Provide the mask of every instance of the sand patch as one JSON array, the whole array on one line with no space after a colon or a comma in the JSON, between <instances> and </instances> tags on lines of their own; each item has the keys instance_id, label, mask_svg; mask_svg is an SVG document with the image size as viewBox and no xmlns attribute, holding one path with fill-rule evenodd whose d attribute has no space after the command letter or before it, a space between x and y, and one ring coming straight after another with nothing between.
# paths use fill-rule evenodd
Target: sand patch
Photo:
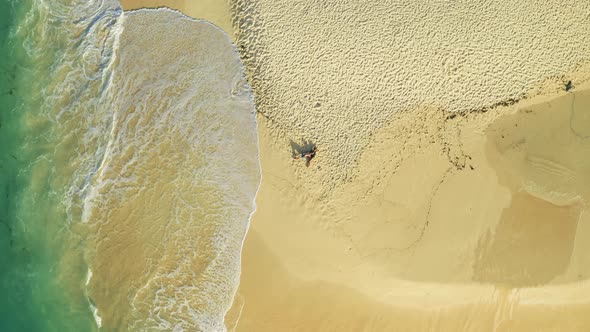
<instances>
[{"instance_id":1,"label":"sand patch","mask_svg":"<svg viewBox=\"0 0 590 332\"><path fill-rule=\"evenodd\" d=\"M259 117L263 179L250 232L245 244L240 295L243 305L236 331L293 331L380 330L403 327L409 330L474 331L554 330L558 327L574 331L584 331L590 292L589 216L586 212L590 140L578 137L570 128L573 94L562 94L551 98L540 97L515 106L503 107L488 112L456 115L433 108L425 108L397 115L388 126L374 135L359 160L359 175L338 187L329 195L317 190L316 183L322 179L317 170L327 167L321 152L309 168L290 158L289 140L277 141L277 135L263 117ZM589 101L588 91L576 90L573 111L584 109ZM331 294L332 286L340 289Z\"/></svg>"},{"instance_id":2,"label":"sand patch","mask_svg":"<svg viewBox=\"0 0 590 332\"><path fill-rule=\"evenodd\" d=\"M507 118L515 108L501 108L485 114L450 114L449 110L465 111L503 103L510 104L527 93L534 94L538 83L550 78L561 86L562 74L589 59L585 37L567 38L563 35L587 36L587 3L577 3L574 11L557 1L509 5L421 2L400 6L369 1L359 3L284 1L236 1L233 8L241 55L247 62L258 103L263 181L257 200L258 208L245 244L241 287L225 325L238 331L312 331L405 330L474 331L556 330L585 331L590 294L588 280L590 227L582 193L552 190L561 188L555 178L564 173L574 179L581 174L568 165L526 161L526 147L517 140L494 152L491 146L493 128L523 136ZM548 244L545 268L529 246L508 248L518 255L500 255L497 249L515 229L528 236L524 242L534 246ZM321 149L309 168L291 158L290 141L300 144L309 139ZM547 232L529 232L537 219L552 228L557 227L556 218L566 220L557 237L548 239ZM539 148L554 141L531 126ZM521 264L542 276L533 278L518 269ZM496 267L515 274L514 278L492 273ZM583 145L577 145L569 157L576 159ZM573 127L578 133L585 132L576 122ZM584 112L577 111L573 114L584 119ZM516 287L537 284L538 288Z\"/></svg>"},{"instance_id":3,"label":"sand patch","mask_svg":"<svg viewBox=\"0 0 590 332\"><path fill-rule=\"evenodd\" d=\"M539 84L549 78L557 80L568 79L563 75L590 61L590 45L589 2L575 2L568 7L558 0L541 1L533 0L510 3L497 1L454 2L422 0L414 2L366 0L361 1L251 0L235 0L232 6L238 46L250 74L250 82L256 96L257 110L270 120L270 124L293 139L308 139L322 147L327 167L321 170L322 178L316 185L329 192L336 178L338 184L356 175L358 158L371 141L371 136L388 124L394 114L427 106L453 111L467 111L515 101L527 95L535 95Z\"/></svg>"},{"instance_id":4,"label":"sand patch","mask_svg":"<svg viewBox=\"0 0 590 332\"><path fill-rule=\"evenodd\" d=\"M151 8L168 7L182 12L186 15L194 18L207 20L223 30L234 40L235 37L232 25L229 0L120 0L121 4L124 10L130 10L142 8Z\"/></svg>"},{"instance_id":5,"label":"sand patch","mask_svg":"<svg viewBox=\"0 0 590 332\"><path fill-rule=\"evenodd\" d=\"M590 305L577 303L556 306L536 303L525 305L520 304L521 295L518 291L502 290L483 292L474 290L481 299L468 304L438 308L418 307L380 303L352 289L326 281L307 282L297 278L285 271L281 261L255 231L249 231L248 243L244 250L246 260L243 269L243 274L251 277L243 279L240 288L241 292L246 292L240 320L236 331L379 331L503 331L558 331L566 329L570 331L583 331L590 321L585 313L590 309ZM446 298L461 297L473 289L450 288ZM427 290L421 289L416 285L412 285L417 287L411 290L425 302L432 300ZM563 290L553 290L553 294L563 294ZM401 302L409 297L401 295ZM575 288L583 290L587 285ZM249 291L254 296L248 297Z\"/></svg>"},{"instance_id":6,"label":"sand patch","mask_svg":"<svg viewBox=\"0 0 590 332\"><path fill-rule=\"evenodd\" d=\"M490 161L497 171L500 183L510 188L513 196L510 205L504 209L498 227L490 233L491 238L482 239L481 257L475 265L476 279L481 281L502 280L510 284L531 286L548 282L565 272L570 263L579 222L583 211L588 201L588 191L590 160L586 157L590 151L590 143L582 133L590 124L580 113L589 108L588 91L579 91L542 103L523 108L514 114L506 116L498 120L488 128Z\"/></svg>"},{"instance_id":7,"label":"sand patch","mask_svg":"<svg viewBox=\"0 0 590 332\"><path fill-rule=\"evenodd\" d=\"M524 192L518 192L513 195L510 206L503 210L500 221L490 237L483 236L479 257L474 265L475 274L474 279L481 282L504 283L516 286L530 286L541 285L549 282L566 270L570 262L578 223L583 207L581 203L559 206L533 196Z\"/></svg>"}]
</instances>

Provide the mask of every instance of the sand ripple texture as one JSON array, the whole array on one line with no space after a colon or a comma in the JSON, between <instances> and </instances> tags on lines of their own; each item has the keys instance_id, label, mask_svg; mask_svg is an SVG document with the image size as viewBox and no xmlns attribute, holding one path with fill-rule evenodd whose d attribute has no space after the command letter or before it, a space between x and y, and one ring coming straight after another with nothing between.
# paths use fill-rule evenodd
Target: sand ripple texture
<instances>
[{"instance_id":1,"label":"sand ripple texture","mask_svg":"<svg viewBox=\"0 0 590 332\"><path fill-rule=\"evenodd\" d=\"M319 146L325 168L317 171L327 179L343 180L352 175L357 157L373 133L390 119L393 113L425 106L436 107L451 111L476 110L535 93L534 89L543 81L549 79L564 79L561 75L590 60L590 3L586 1L568 2L553 0L531 0L512 2L490 0L476 1L460 1L420 0L416 1L378 0L347 1L333 0L238 0L233 4L234 20L239 48L246 63L259 112L271 120L273 126L282 128L287 138L295 140L308 139Z\"/></svg>"},{"instance_id":2,"label":"sand ripple texture","mask_svg":"<svg viewBox=\"0 0 590 332\"><path fill-rule=\"evenodd\" d=\"M110 89L113 115L108 144L100 167L91 181L85 202L83 220L89 226L91 235L89 261L93 273L89 285L90 294L106 330L155 331L224 331L223 318L230 306L239 280L241 246L254 205L254 198L260 178L254 106L237 51L225 33L207 22L194 20L172 10L139 10L125 14L117 61Z\"/></svg>"}]
</instances>

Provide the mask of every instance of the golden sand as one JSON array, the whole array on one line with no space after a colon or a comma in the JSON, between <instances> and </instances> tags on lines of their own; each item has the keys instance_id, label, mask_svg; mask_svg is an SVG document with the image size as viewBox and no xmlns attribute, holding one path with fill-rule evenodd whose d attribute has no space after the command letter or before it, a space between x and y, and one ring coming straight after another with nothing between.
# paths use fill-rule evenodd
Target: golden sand
<instances>
[{"instance_id":1,"label":"golden sand","mask_svg":"<svg viewBox=\"0 0 590 332\"><path fill-rule=\"evenodd\" d=\"M194 18L207 20L223 30L233 39L235 39L232 25L229 0L120 0L121 4L124 10L131 10L141 8L151 8L168 7L182 12L186 15Z\"/></svg>"},{"instance_id":2,"label":"golden sand","mask_svg":"<svg viewBox=\"0 0 590 332\"><path fill-rule=\"evenodd\" d=\"M242 312L235 331L584 331L589 322L584 312L590 308L590 261L588 246L587 184L589 143L585 138L587 98L581 88L590 75L587 38L589 6L579 2L566 11L559 1L494 2L356 1L236 0L232 6L238 46L248 69L258 111L263 179L257 200L257 210L244 246L241 284L238 297ZM292 149L316 143L320 152L309 168L291 159ZM575 95L564 93L565 83L571 79L578 88ZM569 38L557 22L568 22Z\"/></svg>"},{"instance_id":3,"label":"golden sand","mask_svg":"<svg viewBox=\"0 0 590 332\"><path fill-rule=\"evenodd\" d=\"M519 6L464 6L443 19L426 2L400 8L369 1L349 4L326 2L343 10L334 11L318 2L234 1L232 6L242 58L247 61L257 102L263 181L257 197L257 206L243 250L241 284L225 324L232 331L586 331L590 320L590 218L588 214L590 159L589 93L583 85L589 74L575 65L587 61L587 43L581 38L590 8L580 2L573 16L554 0L532 11L533 1ZM317 143L320 151L309 167L290 157L310 143ZM563 25L547 22L545 10L558 21L568 21L567 29L577 38L563 38ZM575 68L575 93L563 92L564 79ZM166 1L143 2L145 6L167 5ZM496 104L511 104L519 98L526 98L513 105L490 107ZM192 15L177 2L170 5ZM427 13L417 22L415 12ZM457 39L467 47L454 48Z\"/></svg>"},{"instance_id":4,"label":"golden sand","mask_svg":"<svg viewBox=\"0 0 590 332\"><path fill-rule=\"evenodd\" d=\"M590 90L559 94L549 99L541 98L479 114L452 115L436 110L423 110L397 116L391 124L376 135L361 157L359 177L343 185L327 200L313 190L314 171L324 165L321 153L308 170L301 162L289 160L288 141L278 142L259 116L263 181L257 199L257 207L244 248L241 284L238 297L243 308L236 331L386 331L390 330L485 331L583 331L590 322L584 312L590 309L590 237L590 218L584 209L590 197L585 185L590 169L590 141L580 136L590 122L576 124L576 132L570 126L571 116L590 108Z\"/></svg>"},{"instance_id":5,"label":"golden sand","mask_svg":"<svg viewBox=\"0 0 590 332\"><path fill-rule=\"evenodd\" d=\"M576 1L565 7L560 0L491 1L361 0L353 1L331 0L319 1L297 0L233 0L232 4L236 41L250 76L250 84L256 96L257 111L271 120L270 124L294 141L306 139L322 146L324 161L316 186L327 192L356 175L358 157L370 142L371 137L391 121L395 114L430 107L459 112L484 109L499 103L512 102L538 93L535 89L547 79L562 80L579 65L590 63L590 2Z\"/></svg>"}]
</instances>

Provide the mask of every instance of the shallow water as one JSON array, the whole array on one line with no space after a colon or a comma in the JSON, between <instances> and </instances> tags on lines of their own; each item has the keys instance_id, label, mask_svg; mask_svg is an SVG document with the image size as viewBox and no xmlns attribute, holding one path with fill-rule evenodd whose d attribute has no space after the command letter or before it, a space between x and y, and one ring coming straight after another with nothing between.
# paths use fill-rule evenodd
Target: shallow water
<instances>
[{"instance_id":1,"label":"shallow water","mask_svg":"<svg viewBox=\"0 0 590 332\"><path fill-rule=\"evenodd\" d=\"M72 142L85 127L82 123L73 126L75 111L85 98L78 98L75 104L72 97L86 92L90 81L77 78L77 85L67 84L82 68L70 62L79 51L85 51L86 47L72 43L69 39L77 27L73 24L65 29L59 17L64 7L49 8L48 3L37 1L2 1L2 15L8 15L1 21L10 23L3 29L2 100L2 171L1 184L3 200L2 219L3 247L1 281L3 297L0 303L0 330L13 331L90 331L96 328L85 293L84 280L87 271L80 244L80 237L73 232L71 226L76 217L74 211L70 211L74 197L69 193L77 186L72 169L77 168L82 171L87 158L78 158L78 151L71 148ZM90 6L81 10L95 10Z\"/></svg>"},{"instance_id":2,"label":"shallow water","mask_svg":"<svg viewBox=\"0 0 590 332\"><path fill-rule=\"evenodd\" d=\"M113 79L113 101L116 108L105 159L91 183L91 190L86 201L84 220L91 229L92 246L91 258L94 274L90 287L102 317L107 317L106 327L123 330L128 326L133 330L171 329L217 331L224 330L223 317L230 307L239 279L240 252L259 179L256 127L250 93L246 85L237 53L224 33L212 25L190 19L170 10L142 10L126 14L118 61ZM151 47L157 43L162 47Z\"/></svg>"},{"instance_id":3,"label":"shallow water","mask_svg":"<svg viewBox=\"0 0 590 332\"><path fill-rule=\"evenodd\" d=\"M213 26L188 19L177 12L157 11L125 17L117 1L33 0L22 2L0 1L2 29L2 57L0 86L2 155L0 236L1 256L0 286L4 295L0 303L0 331L71 331L156 329L223 330L223 316L229 308L238 281L241 244L246 230L259 177L256 129L250 92L244 81L239 58L228 37ZM158 30L143 33L140 20L132 17L144 15L170 34L158 36ZM178 39L165 39L169 35L178 35Z\"/></svg>"}]
</instances>

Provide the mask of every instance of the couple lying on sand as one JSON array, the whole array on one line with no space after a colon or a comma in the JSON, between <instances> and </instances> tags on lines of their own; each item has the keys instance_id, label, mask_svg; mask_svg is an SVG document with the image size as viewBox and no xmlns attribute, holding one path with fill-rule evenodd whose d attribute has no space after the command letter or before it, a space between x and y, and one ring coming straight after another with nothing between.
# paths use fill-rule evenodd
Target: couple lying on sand
<instances>
[{"instance_id":1,"label":"couple lying on sand","mask_svg":"<svg viewBox=\"0 0 590 332\"><path fill-rule=\"evenodd\" d=\"M315 156L317 151L318 151L317 147L314 147L311 151L302 153L301 154L294 157L295 159L304 158L306 159L306 166L309 166L311 161Z\"/></svg>"}]
</instances>

